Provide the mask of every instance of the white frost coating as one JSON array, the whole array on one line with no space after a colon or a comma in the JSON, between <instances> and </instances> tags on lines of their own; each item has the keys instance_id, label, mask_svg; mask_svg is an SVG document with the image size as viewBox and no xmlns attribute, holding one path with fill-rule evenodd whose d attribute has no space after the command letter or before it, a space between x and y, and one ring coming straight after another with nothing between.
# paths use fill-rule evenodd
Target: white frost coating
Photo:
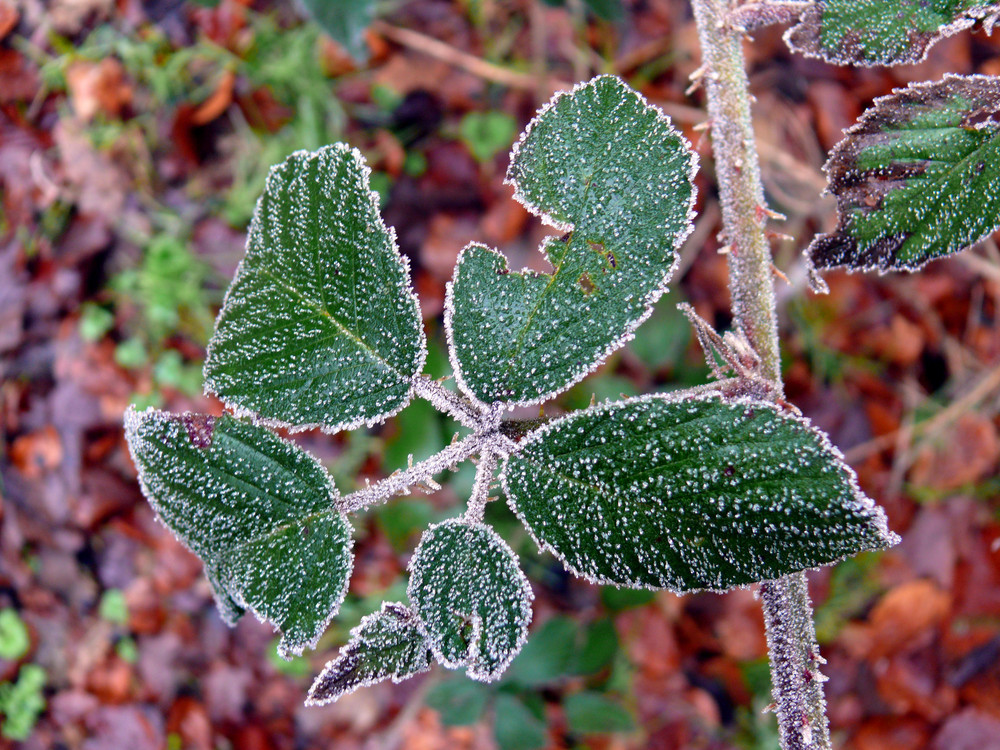
<instances>
[{"instance_id":1,"label":"white frost coating","mask_svg":"<svg viewBox=\"0 0 1000 750\"><path fill-rule=\"evenodd\" d=\"M791 50L809 57L841 65L854 65L866 67L919 63L926 59L930 47L940 40L949 37L980 23L988 34L992 34L994 28L1000 19L1000 3L992 3L962 11L960 15L951 22L938 27L935 32L923 32L913 29L908 49L897 57L866 60L857 54L851 54L853 47L849 45L832 53L822 47L822 19L824 0L814 0L802 15L800 22L786 31L782 37ZM866 3L873 7L885 4L891 0L850 0L856 4ZM918 3L910 3L911 7L930 5L924 0ZM898 26L901 20L894 17L891 22ZM893 0L897 6L902 8L903 4L900 0Z\"/></svg>"},{"instance_id":2,"label":"white frost coating","mask_svg":"<svg viewBox=\"0 0 1000 750\"><path fill-rule=\"evenodd\" d=\"M946 74L941 80L916 83L894 89L890 94L876 98L855 124L844 131L844 137L836 144L823 168L828 182L823 194L835 196L838 202L838 227L834 232L817 235L805 251L811 285L820 293L829 292L820 272L843 268L853 272L877 272L881 275L902 271L917 271L929 263L969 249L992 233L1000 221L989 201L995 198L995 185L978 183L982 174L995 173L1000 165L987 163L981 153L984 167L973 179L956 187L953 180L934 181L925 189L938 191L934 196L915 195L912 210L912 227L923 227L932 222L944 236L939 242L948 252L923 252L924 257L899 260L896 255L909 238L898 239L888 228L875 241L862 242L851 234L850 212L865 196L865 188L870 187L869 197L881 198L880 192L902 188L898 185L908 176L918 185L925 175L917 166L909 176L892 169L890 144L895 136L902 142L915 135L912 119L934 114L937 108L948 106L948 95L972 100L965 114L969 116L995 112L1000 105L1000 80L995 76ZM859 164L861 151L876 138L882 138L887 154L883 172L870 166L862 170ZM953 126L955 130L996 130L996 121L990 116L979 121ZM818 252L831 252L823 244L840 241L841 246L832 256L834 261L815 265L813 255ZM985 209L977 212L962 204L978 191L984 203L977 207ZM944 164L946 151L926 161ZM888 174L894 178L886 187L879 186ZM967 241L954 241L954 234L964 235ZM967 156L950 168L955 171ZM941 147L948 145L944 138L940 138ZM992 151L988 143L979 148ZM897 230L907 228L896 223ZM932 212L941 212L936 219Z\"/></svg>"},{"instance_id":3,"label":"white frost coating","mask_svg":"<svg viewBox=\"0 0 1000 750\"><path fill-rule=\"evenodd\" d=\"M517 561L516 554L491 527L480 523L468 523L461 519L452 519L431 526L426 530L409 564L410 578L407 593L420 619L420 626L436 659L448 669L467 667L466 675L483 683L497 680L526 642L528 628L532 615L533 592Z\"/></svg>"},{"instance_id":4,"label":"white frost coating","mask_svg":"<svg viewBox=\"0 0 1000 750\"><path fill-rule=\"evenodd\" d=\"M230 625L247 608L261 621L279 625L284 632L278 651L285 659L315 645L344 600L353 564L351 525L345 516L334 508L339 493L319 460L289 441L226 415L217 418L191 414L175 415L150 408L140 413L130 406L124 417L125 435L143 493L161 521L203 562L223 619Z\"/></svg>"},{"instance_id":5,"label":"white frost coating","mask_svg":"<svg viewBox=\"0 0 1000 750\"><path fill-rule=\"evenodd\" d=\"M463 425L475 429L479 428L483 418L485 407L476 403L470 405L466 403L460 395L449 390L437 382L425 376L418 376L414 382L414 394L430 402L437 410L447 414Z\"/></svg>"},{"instance_id":6,"label":"white frost coating","mask_svg":"<svg viewBox=\"0 0 1000 750\"><path fill-rule=\"evenodd\" d=\"M225 296L207 352L204 370L206 392L218 396L235 414L269 426L298 431L317 428L328 433L375 425L400 412L413 396L413 381L421 372L427 356L426 336L411 278L409 260L399 252L394 228L386 227L379 212L378 194L369 188L370 169L358 150L339 142L314 152L298 151L271 169L248 232L247 251ZM293 207L297 221L287 223L267 212L287 194L311 190L324 193ZM359 181L341 185L309 183L312 169L336 170L341 167L354 172ZM354 309L334 317L327 308L328 301L353 293ZM387 360L410 346L416 355L401 369ZM342 267L355 279L368 275L351 289L341 289ZM313 220L320 209L342 218L329 224ZM369 347L362 329L381 339L379 351ZM300 255L314 253L311 267L303 263ZM353 245L354 255L331 251ZM397 390L409 380L411 386L402 397ZM302 170L288 178L293 162ZM393 314L380 306L393 301ZM297 411L308 408L304 418L296 418ZM307 231L322 236L302 237ZM358 200L363 210L349 204ZM317 413L337 416L316 418Z\"/></svg>"},{"instance_id":7,"label":"white frost coating","mask_svg":"<svg viewBox=\"0 0 1000 750\"><path fill-rule=\"evenodd\" d=\"M388 679L397 684L407 679L430 669L429 650L423 635L419 630L416 612L400 603L383 602L380 611L367 615L350 633L350 640L342 649L337 658L328 662L311 687L305 702L305 706L319 706L334 702L344 695Z\"/></svg>"},{"instance_id":8,"label":"white frost coating","mask_svg":"<svg viewBox=\"0 0 1000 750\"><path fill-rule=\"evenodd\" d=\"M672 237L673 257L669 265L663 267L659 282L645 293L641 301L641 312L623 326L620 334L602 346L595 355L581 354L581 361L570 367L568 378L558 378L559 382L545 387L547 373L537 373L536 383L540 383L538 395L524 399L503 399L498 402L508 409L542 403L578 383L597 368L608 356L634 338L636 329L650 316L657 301L668 289L668 282L675 272L679 259L676 251L693 229L697 191L694 181L699 167L699 158L682 134L674 128L669 117L640 94L622 84L631 98L641 107L655 114L656 119L677 139L688 156L689 169L685 176L691 189L683 225ZM535 116L512 148L508 173L505 183L514 186L514 198L545 223L563 232L572 232L574 227L571 223L559 220L525 194L513 173L520 151L532 132L564 97L572 97L607 80L621 81L615 76L598 76L590 81L577 84L570 92L558 92ZM460 282L464 262L471 251L480 248L496 256L495 262L501 266L504 274L509 272L508 260L498 251L473 242L464 248L458 257L454 278L447 284L444 317L450 359L458 387L478 406L484 405L469 383L460 361L457 349L454 322L456 312L455 289ZM538 250L551 259L550 250L557 248L558 240L549 237ZM555 278L522 269L519 273L531 284L534 280ZM509 363L488 363L501 369ZM602 326L602 320L591 320L593 326ZM646 192L642 186L633 186L635 190ZM624 200L632 200L633 196L625 195Z\"/></svg>"},{"instance_id":9,"label":"white frost coating","mask_svg":"<svg viewBox=\"0 0 1000 750\"><path fill-rule=\"evenodd\" d=\"M511 488L510 458L501 469L501 483L512 509L528 530L541 551L551 551L571 573L595 583L654 589L664 588L684 592L698 590L724 591L731 587L719 585L687 586L653 585L628 573L654 561L654 553L643 550L658 550L669 557L683 553L685 565L702 556L704 564L709 564L708 554L717 554L713 543L704 550L693 549L682 541L670 538L642 540L642 530L635 531L636 524L626 526L632 512L636 512L645 503L669 503L669 498L647 498L642 495L643 487L652 487L652 478L630 485L617 496L612 489L595 484L598 466L585 463L593 457L581 458L578 481L584 485L572 497L554 498L549 496L546 502L553 506L556 519L563 520L565 516L557 510L565 503L580 504L584 486L606 494L609 503L616 502L622 517L615 519L601 519L598 506L580 511L589 519L587 529L581 533L600 544L613 544L608 540L601 541L597 526L605 524L629 531L628 548L618 547L621 558L613 564L616 570L614 579L596 572L602 563L592 560L590 570L571 564L563 553L546 542L539 530L531 526L520 505L516 489ZM889 530L884 512L860 490L855 473L844 461L843 456L822 431L815 429L807 418L784 413L775 404L744 398L725 400L713 395L677 396L670 394L655 394L595 406L549 423L529 435L520 445L521 456L534 445L543 442L548 434L589 415L611 414L638 404L695 404L716 401L731 405L743 405L753 410L768 410L810 432L818 443L818 453L827 454L833 463L822 472L837 471L846 483L851 497L844 500L849 509L867 518L873 526L885 547L896 544L900 539ZM685 466L684 492L697 493L701 484L706 488L728 480L721 477L723 466ZM759 512L754 503L773 511L781 493L773 491L740 500L747 512ZM665 449L648 443L638 459L654 471L658 461L671 461L672 457L664 454ZM625 439L629 432L620 428L620 437L602 437L601 442L613 450L619 439ZM683 518L685 507L666 504L662 508ZM790 459L773 467L774 471L792 470L794 465ZM540 493L546 488L543 477L537 476L532 480ZM813 539L818 531L803 527L799 533ZM722 511L722 499L707 501ZM577 546L590 543L585 538L573 543ZM737 511L734 521L739 520L739 508L730 508L729 512ZM698 574L701 579L707 577L708 568ZM741 478L727 474L734 483ZM791 507L785 507L785 514L791 514Z\"/></svg>"}]
</instances>

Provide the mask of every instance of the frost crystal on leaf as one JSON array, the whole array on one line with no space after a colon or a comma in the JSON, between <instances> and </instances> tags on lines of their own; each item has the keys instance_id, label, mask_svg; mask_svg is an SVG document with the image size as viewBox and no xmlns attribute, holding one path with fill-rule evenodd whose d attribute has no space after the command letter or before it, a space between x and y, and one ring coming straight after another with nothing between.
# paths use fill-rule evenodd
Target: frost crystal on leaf
<instances>
[{"instance_id":1,"label":"frost crystal on leaf","mask_svg":"<svg viewBox=\"0 0 1000 750\"><path fill-rule=\"evenodd\" d=\"M338 494L323 466L309 454L265 429L230 416L175 415L150 408L141 413L130 408L125 417L125 433L143 491L163 521L204 564L223 618L231 624L248 608L264 620L272 622L284 633L278 649L284 655L313 647L343 600L353 565L351 528L347 518L333 507Z\"/></svg>"},{"instance_id":2,"label":"frost crystal on leaf","mask_svg":"<svg viewBox=\"0 0 1000 750\"><path fill-rule=\"evenodd\" d=\"M818 0L803 14L799 24L786 31L785 40L794 51L838 64L877 65L893 65L918 62L924 58L929 47L943 37L950 36L981 22L991 30L1000 12L1000 3L983 0Z\"/></svg>"},{"instance_id":3,"label":"frost crystal on leaf","mask_svg":"<svg viewBox=\"0 0 1000 750\"><path fill-rule=\"evenodd\" d=\"M941 81L910 85L876 101L836 147L825 167L829 177L828 191L838 197L839 223L835 232L815 238L807 252L815 268L847 267L852 270L913 270L938 257L958 252L991 234L1000 224L1000 82L992 76L948 76Z\"/></svg>"},{"instance_id":4,"label":"frost crystal on leaf","mask_svg":"<svg viewBox=\"0 0 1000 750\"><path fill-rule=\"evenodd\" d=\"M512 550L489 526L453 519L432 526L425 532L409 566L411 574L408 592L435 657L447 668L467 667L468 677L485 682L498 679L525 642L531 615L532 592Z\"/></svg>"},{"instance_id":5,"label":"frost crystal on leaf","mask_svg":"<svg viewBox=\"0 0 1000 750\"><path fill-rule=\"evenodd\" d=\"M566 235L546 240L541 249L554 269L551 274L509 271L506 259L496 251L474 243L463 250L448 290L445 317L452 361L460 388L481 403L537 404L577 382L631 337L664 290L677 259L676 249L690 231L695 191L693 181L697 158L666 116L616 77L602 76L556 97L537 115L514 148L507 176L519 202Z\"/></svg>"},{"instance_id":6,"label":"frost crystal on leaf","mask_svg":"<svg viewBox=\"0 0 1000 750\"><path fill-rule=\"evenodd\" d=\"M416 614L402 603L382 603L381 611L366 616L351 632L351 638L336 660L329 661L310 689L305 705L321 705L335 701L342 696L357 689L391 678L394 684L430 669L430 651L425 637L420 631Z\"/></svg>"},{"instance_id":7,"label":"frost crystal on leaf","mask_svg":"<svg viewBox=\"0 0 1000 750\"><path fill-rule=\"evenodd\" d=\"M418 303L411 289L408 264L396 248L394 231L386 228L378 212L377 196L369 189L368 170L359 152L337 143L313 153L299 151L271 170L249 231L246 254L229 289L209 347L205 367L206 388L239 413L263 417L266 422L299 428L318 426L330 432L373 423L399 411L411 396L413 380L424 364L426 345Z\"/></svg>"},{"instance_id":8,"label":"frost crystal on leaf","mask_svg":"<svg viewBox=\"0 0 1000 750\"><path fill-rule=\"evenodd\" d=\"M652 396L594 407L553 422L530 435L503 468L502 482L511 505L541 547L552 550L572 572L597 582L636 587L665 588L679 592L703 589L722 590L829 563L866 549L881 549L898 541L887 528L884 513L861 492L838 451L805 420L782 413L773 404L747 400L725 402L713 396L682 399Z\"/></svg>"}]
</instances>

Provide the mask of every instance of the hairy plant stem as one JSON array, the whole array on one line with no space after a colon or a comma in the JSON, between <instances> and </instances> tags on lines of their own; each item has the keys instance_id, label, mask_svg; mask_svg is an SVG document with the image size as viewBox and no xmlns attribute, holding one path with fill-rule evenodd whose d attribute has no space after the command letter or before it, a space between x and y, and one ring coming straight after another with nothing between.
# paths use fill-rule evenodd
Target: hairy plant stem
<instances>
[{"instance_id":1,"label":"hairy plant stem","mask_svg":"<svg viewBox=\"0 0 1000 750\"><path fill-rule=\"evenodd\" d=\"M692 0L703 57L703 72L725 238L729 246L729 278L735 324L759 356L759 374L772 383L776 397L783 395L771 255L765 227L768 218L751 115L751 100L743 50L742 32L728 19L733 9L731 0ZM831 748L821 679L818 670L819 655L804 572L762 584L760 589L768 640L773 692L783 750L827 750Z\"/></svg>"}]
</instances>

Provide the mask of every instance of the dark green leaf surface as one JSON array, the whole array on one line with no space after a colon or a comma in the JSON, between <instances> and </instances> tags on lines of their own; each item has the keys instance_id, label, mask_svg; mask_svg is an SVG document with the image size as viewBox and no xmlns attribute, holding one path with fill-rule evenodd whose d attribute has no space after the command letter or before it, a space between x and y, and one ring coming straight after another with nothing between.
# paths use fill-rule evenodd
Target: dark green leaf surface
<instances>
[{"instance_id":1,"label":"dark green leaf surface","mask_svg":"<svg viewBox=\"0 0 1000 750\"><path fill-rule=\"evenodd\" d=\"M548 735L545 721L533 713L518 697L505 693L497 694L494 710L494 736L500 750L539 750L548 746Z\"/></svg>"},{"instance_id":2,"label":"dark green leaf surface","mask_svg":"<svg viewBox=\"0 0 1000 750\"><path fill-rule=\"evenodd\" d=\"M329 662L311 687L306 705L320 705L329 703L354 690L388 679L396 683L430 669L430 654L426 639L420 631L416 615L412 610L399 603L383 603L381 610L365 617L351 632L351 639L335 660Z\"/></svg>"},{"instance_id":3,"label":"dark green leaf surface","mask_svg":"<svg viewBox=\"0 0 1000 750\"><path fill-rule=\"evenodd\" d=\"M474 679L486 682L496 680L524 644L531 615L532 591L510 548L490 527L455 519L432 526L425 532L409 566L411 574L408 595L418 614L436 658L448 668L468 667L467 674Z\"/></svg>"},{"instance_id":4,"label":"dark green leaf surface","mask_svg":"<svg viewBox=\"0 0 1000 750\"><path fill-rule=\"evenodd\" d=\"M799 23L787 32L786 41L794 51L840 64L873 65L893 65L918 62L923 59L929 47L940 39L970 27L981 20L991 28L1000 10L1000 3L983 0L818 0L802 16Z\"/></svg>"},{"instance_id":5,"label":"dark green leaf surface","mask_svg":"<svg viewBox=\"0 0 1000 750\"><path fill-rule=\"evenodd\" d=\"M206 387L239 413L262 416L267 422L301 427L318 426L330 432L376 422L400 410L409 399L413 378L420 372L427 350L417 301L411 289L408 266L396 248L394 232L386 228L377 210L377 196L369 190L368 169L359 153L340 143L312 153L297 152L271 171L250 228L245 257L228 292L209 347L205 367Z\"/></svg>"},{"instance_id":6,"label":"dark green leaf surface","mask_svg":"<svg viewBox=\"0 0 1000 750\"><path fill-rule=\"evenodd\" d=\"M620 732L626 732L634 729L634 721L630 713L618 703L604 695L593 692L584 692L568 696L564 702L568 726L572 732L582 734Z\"/></svg>"},{"instance_id":7,"label":"dark green leaf surface","mask_svg":"<svg viewBox=\"0 0 1000 750\"><path fill-rule=\"evenodd\" d=\"M316 23L335 40L342 45L356 61L365 62L368 57L368 51L364 41L364 32L375 18L376 0L303 0L303 4Z\"/></svg>"},{"instance_id":8,"label":"dark green leaf surface","mask_svg":"<svg viewBox=\"0 0 1000 750\"><path fill-rule=\"evenodd\" d=\"M471 681L461 676L444 680L431 688L427 695L426 704L439 713L441 723L446 726L466 726L476 723L482 718L492 693L492 689L480 683Z\"/></svg>"},{"instance_id":9,"label":"dark green leaf surface","mask_svg":"<svg viewBox=\"0 0 1000 750\"><path fill-rule=\"evenodd\" d=\"M551 274L509 271L506 259L496 251L474 243L463 250L448 292L446 319L453 362L460 387L481 403L538 403L576 383L629 338L662 293L676 261L676 248L690 230L695 156L664 115L618 79L605 75L558 96L538 114L514 149L506 180L515 186L516 199L566 235L548 239L541 248L554 269Z\"/></svg>"},{"instance_id":10,"label":"dark green leaf surface","mask_svg":"<svg viewBox=\"0 0 1000 750\"><path fill-rule=\"evenodd\" d=\"M895 542L882 512L858 490L853 473L824 437L803 419L791 417L762 402L725 402L713 397L674 401L668 397L647 397L596 407L556 421L530 435L505 466L501 479L513 508L542 548L552 550L572 572L597 582L636 587L666 588L679 592L703 589L721 590L832 562L865 549L883 548Z\"/></svg>"},{"instance_id":11,"label":"dark green leaf surface","mask_svg":"<svg viewBox=\"0 0 1000 750\"><path fill-rule=\"evenodd\" d=\"M816 268L846 267L852 270L914 270L936 258L963 250L993 232L1000 222L1000 82L990 76L949 76L938 82L911 85L877 101L835 149L825 168L829 176L828 191L838 197L839 223L835 232L816 238L807 252Z\"/></svg>"},{"instance_id":12,"label":"dark green leaf surface","mask_svg":"<svg viewBox=\"0 0 1000 750\"><path fill-rule=\"evenodd\" d=\"M313 647L344 598L352 566L351 527L345 516L333 507L338 494L325 470L311 455L263 428L229 416L177 415L150 409L140 413L130 408L125 417L126 436L143 491L166 525L204 562L224 619L232 623L244 608L252 609L260 618L274 623L284 633L278 650L285 654Z\"/></svg>"}]
</instances>

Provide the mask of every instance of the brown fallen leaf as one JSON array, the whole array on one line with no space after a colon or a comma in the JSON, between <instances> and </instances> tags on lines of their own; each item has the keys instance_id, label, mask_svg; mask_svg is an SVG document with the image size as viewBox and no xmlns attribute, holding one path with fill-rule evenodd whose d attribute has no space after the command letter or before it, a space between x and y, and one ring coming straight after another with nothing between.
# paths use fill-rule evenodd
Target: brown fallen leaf
<instances>
[{"instance_id":1,"label":"brown fallen leaf","mask_svg":"<svg viewBox=\"0 0 1000 750\"><path fill-rule=\"evenodd\" d=\"M870 658L877 659L922 643L920 636L927 635L949 615L951 606L951 595L929 580L922 579L905 583L887 592L872 610L868 626L871 630L872 640Z\"/></svg>"},{"instance_id":2,"label":"brown fallen leaf","mask_svg":"<svg viewBox=\"0 0 1000 750\"><path fill-rule=\"evenodd\" d=\"M919 450L909 478L913 484L947 492L985 479L993 474L1000 456L1000 436L991 418L987 414L967 413L961 416L947 435L924 446Z\"/></svg>"},{"instance_id":3,"label":"brown fallen leaf","mask_svg":"<svg viewBox=\"0 0 1000 750\"><path fill-rule=\"evenodd\" d=\"M16 7L11 0L0 0L0 40L4 39L17 25L20 19L20 15Z\"/></svg>"},{"instance_id":4,"label":"brown fallen leaf","mask_svg":"<svg viewBox=\"0 0 1000 750\"><path fill-rule=\"evenodd\" d=\"M206 100L195 108L191 115L191 122L195 125L204 125L214 120L225 112L225 111L233 101L233 97L236 78L235 72L231 70L225 70L222 75L216 87Z\"/></svg>"},{"instance_id":5,"label":"brown fallen leaf","mask_svg":"<svg viewBox=\"0 0 1000 750\"><path fill-rule=\"evenodd\" d=\"M119 117L123 111L132 101L132 88L126 78L122 64L115 58L108 57L96 62L82 60L72 63L67 70L66 79L74 112L81 121L90 122L100 113L112 117Z\"/></svg>"},{"instance_id":6,"label":"brown fallen leaf","mask_svg":"<svg viewBox=\"0 0 1000 750\"><path fill-rule=\"evenodd\" d=\"M63 457L63 446L58 433L53 425L47 425L38 430L21 436L14 440L10 450L10 458L13 465L17 467L26 478L33 479L38 479L45 473L55 470L61 462Z\"/></svg>"}]
</instances>

